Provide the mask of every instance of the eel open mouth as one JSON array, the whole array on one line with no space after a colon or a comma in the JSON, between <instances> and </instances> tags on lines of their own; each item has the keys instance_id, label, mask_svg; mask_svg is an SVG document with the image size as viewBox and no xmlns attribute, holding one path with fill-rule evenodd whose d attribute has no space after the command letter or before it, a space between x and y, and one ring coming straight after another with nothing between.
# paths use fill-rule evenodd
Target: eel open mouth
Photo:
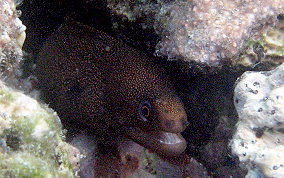
<instances>
[{"instance_id":1,"label":"eel open mouth","mask_svg":"<svg viewBox=\"0 0 284 178\"><path fill-rule=\"evenodd\" d=\"M148 149L154 151L154 152L162 155L171 157L176 156L177 156L183 152L186 148L186 142L184 138L182 137L180 133L172 133L159 130L148 131L146 132L140 129L141 128L132 127L128 127L126 130L126 135L132 139L134 141Z\"/></svg>"}]
</instances>

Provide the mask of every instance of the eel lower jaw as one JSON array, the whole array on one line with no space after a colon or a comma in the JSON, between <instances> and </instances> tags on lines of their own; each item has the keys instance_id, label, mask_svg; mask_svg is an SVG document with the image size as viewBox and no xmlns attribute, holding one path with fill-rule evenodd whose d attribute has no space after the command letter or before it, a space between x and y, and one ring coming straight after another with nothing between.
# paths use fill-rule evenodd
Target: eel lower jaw
<instances>
[{"instance_id":1,"label":"eel lower jaw","mask_svg":"<svg viewBox=\"0 0 284 178\"><path fill-rule=\"evenodd\" d=\"M129 128L125 128L126 136L128 137L137 143L152 151L153 151L158 154L166 156L171 157L177 156L184 152L186 148L186 142L184 138L182 137L180 133L171 133L159 130L147 131L147 132L142 130L142 129L135 127L127 127Z\"/></svg>"}]
</instances>

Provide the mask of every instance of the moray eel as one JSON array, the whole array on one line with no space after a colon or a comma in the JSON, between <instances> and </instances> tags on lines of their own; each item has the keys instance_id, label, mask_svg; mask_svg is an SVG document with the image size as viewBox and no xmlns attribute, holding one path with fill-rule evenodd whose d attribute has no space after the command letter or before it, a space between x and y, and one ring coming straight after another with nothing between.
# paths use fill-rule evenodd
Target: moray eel
<instances>
[{"instance_id":1,"label":"moray eel","mask_svg":"<svg viewBox=\"0 0 284 178\"><path fill-rule=\"evenodd\" d=\"M177 156L185 150L186 146L186 142L180 133L185 129L188 124L187 117L183 104L179 97L175 94L175 90L161 66L155 64L154 59L141 52L106 34L88 26L67 18L65 22L49 37L38 56L37 62L36 73L39 83L40 89L52 108L58 113L60 117L69 120L71 119L85 123L98 131L106 132L113 129L143 146L159 154L167 156Z\"/></svg>"}]
</instances>

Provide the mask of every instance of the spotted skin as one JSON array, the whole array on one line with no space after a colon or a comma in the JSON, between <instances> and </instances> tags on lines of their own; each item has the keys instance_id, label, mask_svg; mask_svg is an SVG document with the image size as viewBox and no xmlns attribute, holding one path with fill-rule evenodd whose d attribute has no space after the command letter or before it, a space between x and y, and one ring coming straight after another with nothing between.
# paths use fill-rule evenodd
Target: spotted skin
<instances>
[{"instance_id":1,"label":"spotted skin","mask_svg":"<svg viewBox=\"0 0 284 178\"><path fill-rule=\"evenodd\" d=\"M186 114L181 100L175 95L175 91L168 77L160 66L154 63L153 59L143 53L124 44L123 42L93 28L74 21L68 18L61 26L47 41L43 47L38 57L36 73L39 80L39 87L43 94L43 96L52 108L56 110L63 120L71 120L85 123L98 130L102 130L107 131L113 129L126 136L138 143L161 154L172 156L180 154L185 149L186 145L185 141L179 133L183 131L188 124ZM163 132L176 133L179 141L176 145L168 145L159 141L160 138L169 139L163 136ZM145 101L149 102L151 109L147 118L141 116L141 104ZM144 110L142 113L148 112L148 110Z\"/></svg>"}]
</instances>

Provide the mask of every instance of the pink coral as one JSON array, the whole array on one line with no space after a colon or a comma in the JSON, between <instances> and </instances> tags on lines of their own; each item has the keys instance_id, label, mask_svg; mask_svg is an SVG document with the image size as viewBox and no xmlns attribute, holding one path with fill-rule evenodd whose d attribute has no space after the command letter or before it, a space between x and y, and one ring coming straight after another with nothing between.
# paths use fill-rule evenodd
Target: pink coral
<instances>
[{"instance_id":1,"label":"pink coral","mask_svg":"<svg viewBox=\"0 0 284 178\"><path fill-rule=\"evenodd\" d=\"M159 54L168 56L171 58L181 57L186 60L206 64L210 66L220 66L233 56L237 54L243 46L246 40L254 33L258 31L266 24L275 22L277 15L284 12L284 0L201 0L190 0L183 2L175 2L171 4L163 6L158 16L160 20L156 27L157 31L161 33L162 39L158 45L157 50Z\"/></svg>"}]
</instances>

